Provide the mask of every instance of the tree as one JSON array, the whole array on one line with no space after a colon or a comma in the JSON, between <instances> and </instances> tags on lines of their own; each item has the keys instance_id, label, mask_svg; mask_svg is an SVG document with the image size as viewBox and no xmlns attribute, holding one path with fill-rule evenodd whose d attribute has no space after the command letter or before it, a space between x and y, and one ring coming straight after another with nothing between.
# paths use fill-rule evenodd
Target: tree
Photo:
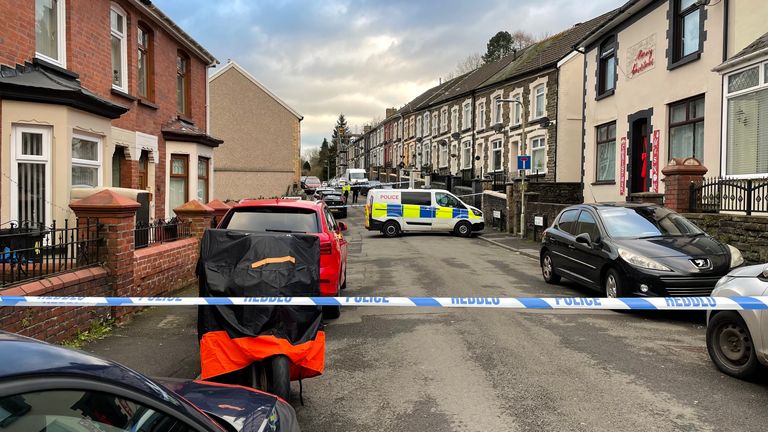
<instances>
[{"instance_id":1,"label":"tree","mask_svg":"<svg viewBox=\"0 0 768 432\"><path fill-rule=\"evenodd\" d=\"M321 144L320 149L318 155L318 163L314 165L321 170L320 171L318 177L324 180L328 180L328 167L330 160L331 153L331 149L327 139L324 138Z\"/></svg>"},{"instance_id":2,"label":"tree","mask_svg":"<svg viewBox=\"0 0 768 432\"><path fill-rule=\"evenodd\" d=\"M302 166L302 173L303 175L307 175L310 173L311 169L311 165L309 161L307 160L306 162L305 160Z\"/></svg>"},{"instance_id":3,"label":"tree","mask_svg":"<svg viewBox=\"0 0 768 432\"><path fill-rule=\"evenodd\" d=\"M483 58L478 52L470 54L463 59L458 62L454 70L442 77L443 81L446 82L456 77L475 70L483 65Z\"/></svg>"},{"instance_id":4,"label":"tree","mask_svg":"<svg viewBox=\"0 0 768 432\"><path fill-rule=\"evenodd\" d=\"M506 31L501 31L489 39L487 46L487 52L481 57L485 63L497 61L513 51L522 49L536 42L536 40L532 35L521 30L518 30L511 34Z\"/></svg>"},{"instance_id":5,"label":"tree","mask_svg":"<svg viewBox=\"0 0 768 432\"><path fill-rule=\"evenodd\" d=\"M337 157L339 150L344 146L341 144L345 144L349 142L350 130L344 115L345 114L341 113L336 123L332 133L332 137L328 155L329 169L329 177L332 177L336 175L336 169ZM338 133L341 131L341 135Z\"/></svg>"}]
</instances>

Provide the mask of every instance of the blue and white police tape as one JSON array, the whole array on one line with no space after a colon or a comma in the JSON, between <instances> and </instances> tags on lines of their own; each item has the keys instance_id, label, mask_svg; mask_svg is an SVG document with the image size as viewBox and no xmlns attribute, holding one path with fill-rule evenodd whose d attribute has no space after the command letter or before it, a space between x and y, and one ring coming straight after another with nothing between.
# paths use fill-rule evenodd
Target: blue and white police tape
<instances>
[{"instance_id":1,"label":"blue and white police tape","mask_svg":"<svg viewBox=\"0 0 768 432\"><path fill-rule=\"evenodd\" d=\"M546 298L524 297L377 297L366 296L346 297L62 297L40 296L0 296L0 307L69 307L92 306L203 306L207 305L278 306L290 305L295 306L429 307L448 308L533 309L624 310L761 310L768 309L768 296L752 297L668 297L646 298L613 298L557 297Z\"/></svg>"}]
</instances>

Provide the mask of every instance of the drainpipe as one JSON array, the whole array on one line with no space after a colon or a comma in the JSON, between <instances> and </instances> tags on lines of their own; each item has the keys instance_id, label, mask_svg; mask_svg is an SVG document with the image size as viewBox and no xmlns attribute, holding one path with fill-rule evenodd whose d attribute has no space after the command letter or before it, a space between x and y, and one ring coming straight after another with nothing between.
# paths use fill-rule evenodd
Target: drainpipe
<instances>
[{"instance_id":1,"label":"drainpipe","mask_svg":"<svg viewBox=\"0 0 768 432\"><path fill-rule=\"evenodd\" d=\"M471 121L472 132L471 149L471 178L474 179L475 177L475 173L476 135L476 95L473 90L471 97L471 108L472 112Z\"/></svg>"}]
</instances>

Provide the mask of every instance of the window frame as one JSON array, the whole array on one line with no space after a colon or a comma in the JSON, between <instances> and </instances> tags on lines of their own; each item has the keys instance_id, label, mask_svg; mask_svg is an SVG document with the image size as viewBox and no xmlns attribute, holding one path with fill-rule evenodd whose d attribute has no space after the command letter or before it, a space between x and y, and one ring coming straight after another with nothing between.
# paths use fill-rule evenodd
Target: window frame
<instances>
[{"instance_id":1,"label":"window frame","mask_svg":"<svg viewBox=\"0 0 768 432\"><path fill-rule=\"evenodd\" d=\"M689 157L694 157L703 163L703 155L695 155L696 144L695 140L696 136L695 131L695 124L701 122L703 125L705 121L705 116L702 112L702 117L690 118L690 108L691 104L699 100L702 100L704 104L704 112L706 109L706 101L705 94L695 96L668 104L668 131L667 160L671 160L672 146L672 129L675 128L690 125L694 125L694 141L692 150L694 154ZM685 105L686 120L675 123L672 120L672 116L673 108L680 105ZM702 153L704 150L704 143L701 143Z\"/></svg>"},{"instance_id":2,"label":"window frame","mask_svg":"<svg viewBox=\"0 0 768 432\"><path fill-rule=\"evenodd\" d=\"M542 118L546 116L546 85L542 83L537 85L533 88L534 101L533 120ZM539 96L541 96L541 105L539 102ZM539 90L541 92L539 95ZM538 112L541 111L541 114Z\"/></svg>"},{"instance_id":3,"label":"window frame","mask_svg":"<svg viewBox=\"0 0 768 432\"><path fill-rule=\"evenodd\" d=\"M43 222L48 226L52 221L52 183L53 173L51 172L52 160L53 132L52 128L48 126L44 126L24 124L11 124L11 144L10 148L11 170L10 180L13 185L10 189L10 214L11 220L19 221L20 217L20 209L18 205L19 195L18 190L19 172L18 167L19 163L38 164L43 165L45 169L45 177L44 181L45 193L43 200L45 205L44 210L45 214ZM39 134L42 136L42 144L41 155L22 155L23 132Z\"/></svg>"},{"instance_id":4,"label":"window frame","mask_svg":"<svg viewBox=\"0 0 768 432\"><path fill-rule=\"evenodd\" d=\"M97 187L101 187L103 183L102 175L103 171L102 165L103 155L103 138L96 136L73 132L70 142L70 187L73 189L78 188ZM74 138L83 141L95 142L97 147L97 159L96 161L85 159L75 159L72 148ZM92 168L97 168L97 184L94 186L74 185L72 173L74 167Z\"/></svg>"},{"instance_id":5,"label":"window frame","mask_svg":"<svg viewBox=\"0 0 768 432\"><path fill-rule=\"evenodd\" d=\"M121 79L119 85L114 82L114 73L116 72L114 64L112 66L112 89L125 93L129 93L128 66L128 55L127 50L129 31L127 12L118 4L112 2L110 5L110 37L118 38L120 42L120 57L121 61L120 70L120 75ZM113 12L122 18L123 28L122 34L119 30L112 27L111 22L111 15ZM112 48L110 38L110 53Z\"/></svg>"},{"instance_id":6,"label":"window frame","mask_svg":"<svg viewBox=\"0 0 768 432\"><path fill-rule=\"evenodd\" d=\"M762 58L761 60L754 62L732 71L726 74L723 78L722 124L721 125L722 135L721 162L721 171L726 178L739 179L748 179L761 178L765 177L768 173L729 174L728 169L728 136L729 130L728 126L730 110L729 111L730 99L746 95L763 91L768 91L768 58ZM738 90L729 92L728 87L728 82L730 77L744 72L755 67L758 67L758 84L753 86Z\"/></svg>"},{"instance_id":7,"label":"window frame","mask_svg":"<svg viewBox=\"0 0 768 432\"><path fill-rule=\"evenodd\" d=\"M541 174L547 174L547 152L546 154L547 147L546 136L542 135L538 135L540 136L531 137L530 142L528 147L530 152L531 160L531 169L527 170L530 175ZM542 170L538 171L534 169L534 163L533 157L534 151L538 151L543 152L543 158L544 162ZM537 142L541 143L541 145L535 147L533 144Z\"/></svg>"},{"instance_id":8,"label":"window frame","mask_svg":"<svg viewBox=\"0 0 768 432\"><path fill-rule=\"evenodd\" d=\"M210 201L210 166L211 158L203 156L198 156L197 175L197 186L196 184L199 199L200 195L200 180L204 180L204 201L200 201L204 204ZM204 177L200 177L200 165L201 161L205 163L205 173Z\"/></svg>"},{"instance_id":9,"label":"window frame","mask_svg":"<svg viewBox=\"0 0 768 432\"><path fill-rule=\"evenodd\" d=\"M668 69L673 69L695 60L699 59L703 51L704 33L704 22L705 18L704 9L704 5L699 5L695 1L685 9L681 9L681 0L671 0L670 29L671 38L669 42L671 55L669 59ZM683 42L683 24L686 17L695 13L699 14L698 47L695 51L683 56L684 43Z\"/></svg>"},{"instance_id":10,"label":"window frame","mask_svg":"<svg viewBox=\"0 0 768 432\"><path fill-rule=\"evenodd\" d=\"M137 79L136 87L138 96L149 101L154 101L155 96L154 87L154 34L150 27L143 22L139 22L137 26ZM144 69L145 73L144 81L145 91L143 95L139 84L141 75L139 67L142 57L145 61ZM143 47L139 35L142 33L146 36L146 43Z\"/></svg>"},{"instance_id":11,"label":"window frame","mask_svg":"<svg viewBox=\"0 0 768 432\"><path fill-rule=\"evenodd\" d=\"M439 154L440 156L439 167L442 168L448 167L449 163L450 153L448 144L444 145L439 145L440 149L439 148L440 153Z\"/></svg>"},{"instance_id":12,"label":"window frame","mask_svg":"<svg viewBox=\"0 0 768 432\"><path fill-rule=\"evenodd\" d=\"M452 133L457 132L459 132L459 120L458 122L459 115L459 111L458 106L456 106L451 109L451 119L450 130Z\"/></svg>"},{"instance_id":13,"label":"window frame","mask_svg":"<svg viewBox=\"0 0 768 432\"><path fill-rule=\"evenodd\" d=\"M518 101L511 104L515 106L512 109L512 122L513 126L521 125L522 121L522 94L518 92L512 96L512 99Z\"/></svg>"},{"instance_id":14,"label":"window frame","mask_svg":"<svg viewBox=\"0 0 768 432\"><path fill-rule=\"evenodd\" d=\"M472 167L472 161L471 148L472 150L471 140L464 140L461 145L461 161L462 169L468 169Z\"/></svg>"},{"instance_id":15,"label":"window frame","mask_svg":"<svg viewBox=\"0 0 768 432\"><path fill-rule=\"evenodd\" d=\"M176 107L178 114L189 116L191 111L190 94L190 56L183 51L179 50L177 52L176 76L177 84L176 82L177 102ZM181 76L183 88L181 93L183 97L182 101L178 101L179 93L179 79ZM182 60L186 63L183 71L180 70L179 65L179 60ZM179 109L183 102L182 110Z\"/></svg>"},{"instance_id":16,"label":"window frame","mask_svg":"<svg viewBox=\"0 0 768 432\"><path fill-rule=\"evenodd\" d=\"M422 117L419 115L420 116L416 116L416 136L418 137L422 137L423 130L422 123Z\"/></svg>"},{"instance_id":17,"label":"window frame","mask_svg":"<svg viewBox=\"0 0 768 432\"><path fill-rule=\"evenodd\" d=\"M440 124L441 128L441 133L445 133L448 129L448 109L447 107L443 107L440 112L441 114L441 120Z\"/></svg>"},{"instance_id":18,"label":"window frame","mask_svg":"<svg viewBox=\"0 0 768 432\"><path fill-rule=\"evenodd\" d=\"M66 69L67 64L66 35L66 0L57 0L56 10L57 18L56 28L57 44L57 55L60 59L55 59L45 54L38 52L36 44L37 33L35 30L35 57ZM35 16L37 13L37 2L35 2Z\"/></svg>"},{"instance_id":19,"label":"window frame","mask_svg":"<svg viewBox=\"0 0 768 432\"><path fill-rule=\"evenodd\" d=\"M439 132L439 113L437 112L433 112L432 115L432 135L436 136Z\"/></svg>"},{"instance_id":20,"label":"window frame","mask_svg":"<svg viewBox=\"0 0 768 432\"><path fill-rule=\"evenodd\" d=\"M617 71L618 67L617 44L616 36L610 36L601 43L598 48L597 80L596 87L597 98L605 97L614 94L617 84ZM613 60L613 68L611 72L613 76L613 85L610 89L606 87L606 77L608 76L607 65L611 57Z\"/></svg>"},{"instance_id":21,"label":"window frame","mask_svg":"<svg viewBox=\"0 0 768 432\"><path fill-rule=\"evenodd\" d=\"M493 124L501 124L503 121L503 109L501 101L502 97L499 95L493 98L494 107L493 108L493 116L494 120Z\"/></svg>"},{"instance_id":22,"label":"window frame","mask_svg":"<svg viewBox=\"0 0 768 432\"><path fill-rule=\"evenodd\" d=\"M423 129L423 136L429 136L431 135L430 130L430 113L426 111L423 115L422 125Z\"/></svg>"},{"instance_id":23,"label":"window frame","mask_svg":"<svg viewBox=\"0 0 768 432\"><path fill-rule=\"evenodd\" d=\"M595 126L595 182L597 184L615 184L616 180L616 146L618 137L616 132L617 123L614 121ZM599 179L600 159L599 161L600 150L600 146L612 144L614 144L614 151L613 155L614 163L614 168L611 179ZM601 141L599 137L601 128L606 128L606 139ZM614 135L612 141L610 138L610 126L614 126Z\"/></svg>"},{"instance_id":24,"label":"window frame","mask_svg":"<svg viewBox=\"0 0 768 432\"><path fill-rule=\"evenodd\" d=\"M170 162L168 174L169 174L169 186L170 184L170 179L177 178L184 178L185 182L185 189L184 187L185 196L184 203L189 202L189 189L190 185L189 180L189 155L187 154L172 153L169 159ZM185 161L185 174L173 174L173 163L174 159L179 159ZM169 205L170 203L170 185L169 187Z\"/></svg>"},{"instance_id":25,"label":"window frame","mask_svg":"<svg viewBox=\"0 0 768 432\"><path fill-rule=\"evenodd\" d=\"M462 116L463 114L462 123L462 130L467 130L471 128L471 102L466 102L463 104L462 111Z\"/></svg>"},{"instance_id":26,"label":"window frame","mask_svg":"<svg viewBox=\"0 0 768 432\"><path fill-rule=\"evenodd\" d=\"M477 112L478 110L478 115L476 119L476 126L478 130L484 130L485 128L485 101L482 101L478 103Z\"/></svg>"},{"instance_id":27,"label":"window frame","mask_svg":"<svg viewBox=\"0 0 768 432\"><path fill-rule=\"evenodd\" d=\"M490 172L501 172L504 170L503 159L503 143L502 139L498 139L491 141L491 161ZM498 163L499 169L496 168L497 163L497 151L498 153ZM498 142L498 148L496 145Z\"/></svg>"}]
</instances>

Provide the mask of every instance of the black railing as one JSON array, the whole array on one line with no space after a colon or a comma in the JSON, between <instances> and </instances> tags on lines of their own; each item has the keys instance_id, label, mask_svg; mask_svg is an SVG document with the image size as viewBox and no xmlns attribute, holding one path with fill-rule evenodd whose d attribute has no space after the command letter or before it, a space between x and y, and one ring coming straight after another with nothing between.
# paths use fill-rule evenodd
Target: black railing
<instances>
[{"instance_id":1,"label":"black railing","mask_svg":"<svg viewBox=\"0 0 768 432\"><path fill-rule=\"evenodd\" d=\"M507 176L505 172L496 172L490 174L492 182L492 190L499 192L505 192L506 190Z\"/></svg>"},{"instance_id":2,"label":"black railing","mask_svg":"<svg viewBox=\"0 0 768 432\"><path fill-rule=\"evenodd\" d=\"M191 222L184 222L174 217L167 221L160 219L156 221L147 223L142 222L138 222L134 231L135 243L135 249L143 248L154 244L171 242L191 236Z\"/></svg>"},{"instance_id":3,"label":"black railing","mask_svg":"<svg viewBox=\"0 0 768 432\"><path fill-rule=\"evenodd\" d=\"M471 168L469 169L465 169L461 170L460 175L461 186L470 187L472 186L472 182L473 178L472 173L473 170Z\"/></svg>"},{"instance_id":4,"label":"black railing","mask_svg":"<svg viewBox=\"0 0 768 432\"><path fill-rule=\"evenodd\" d=\"M103 247L103 239L98 218L77 219L73 224L66 220L62 226L54 221L49 227L41 223L13 222L2 225L6 228L0 229L0 287L7 287L11 285L100 264Z\"/></svg>"},{"instance_id":5,"label":"black railing","mask_svg":"<svg viewBox=\"0 0 768 432\"><path fill-rule=\"evenodd\" d=\"M768 178L756 179L729 179L717 177L706 179L702 182L692 182L690 188L690 204L692 212L716 212L725 211L744 212L747 216L755 212L768 212Z\"/></svg>"}]
</instances>

